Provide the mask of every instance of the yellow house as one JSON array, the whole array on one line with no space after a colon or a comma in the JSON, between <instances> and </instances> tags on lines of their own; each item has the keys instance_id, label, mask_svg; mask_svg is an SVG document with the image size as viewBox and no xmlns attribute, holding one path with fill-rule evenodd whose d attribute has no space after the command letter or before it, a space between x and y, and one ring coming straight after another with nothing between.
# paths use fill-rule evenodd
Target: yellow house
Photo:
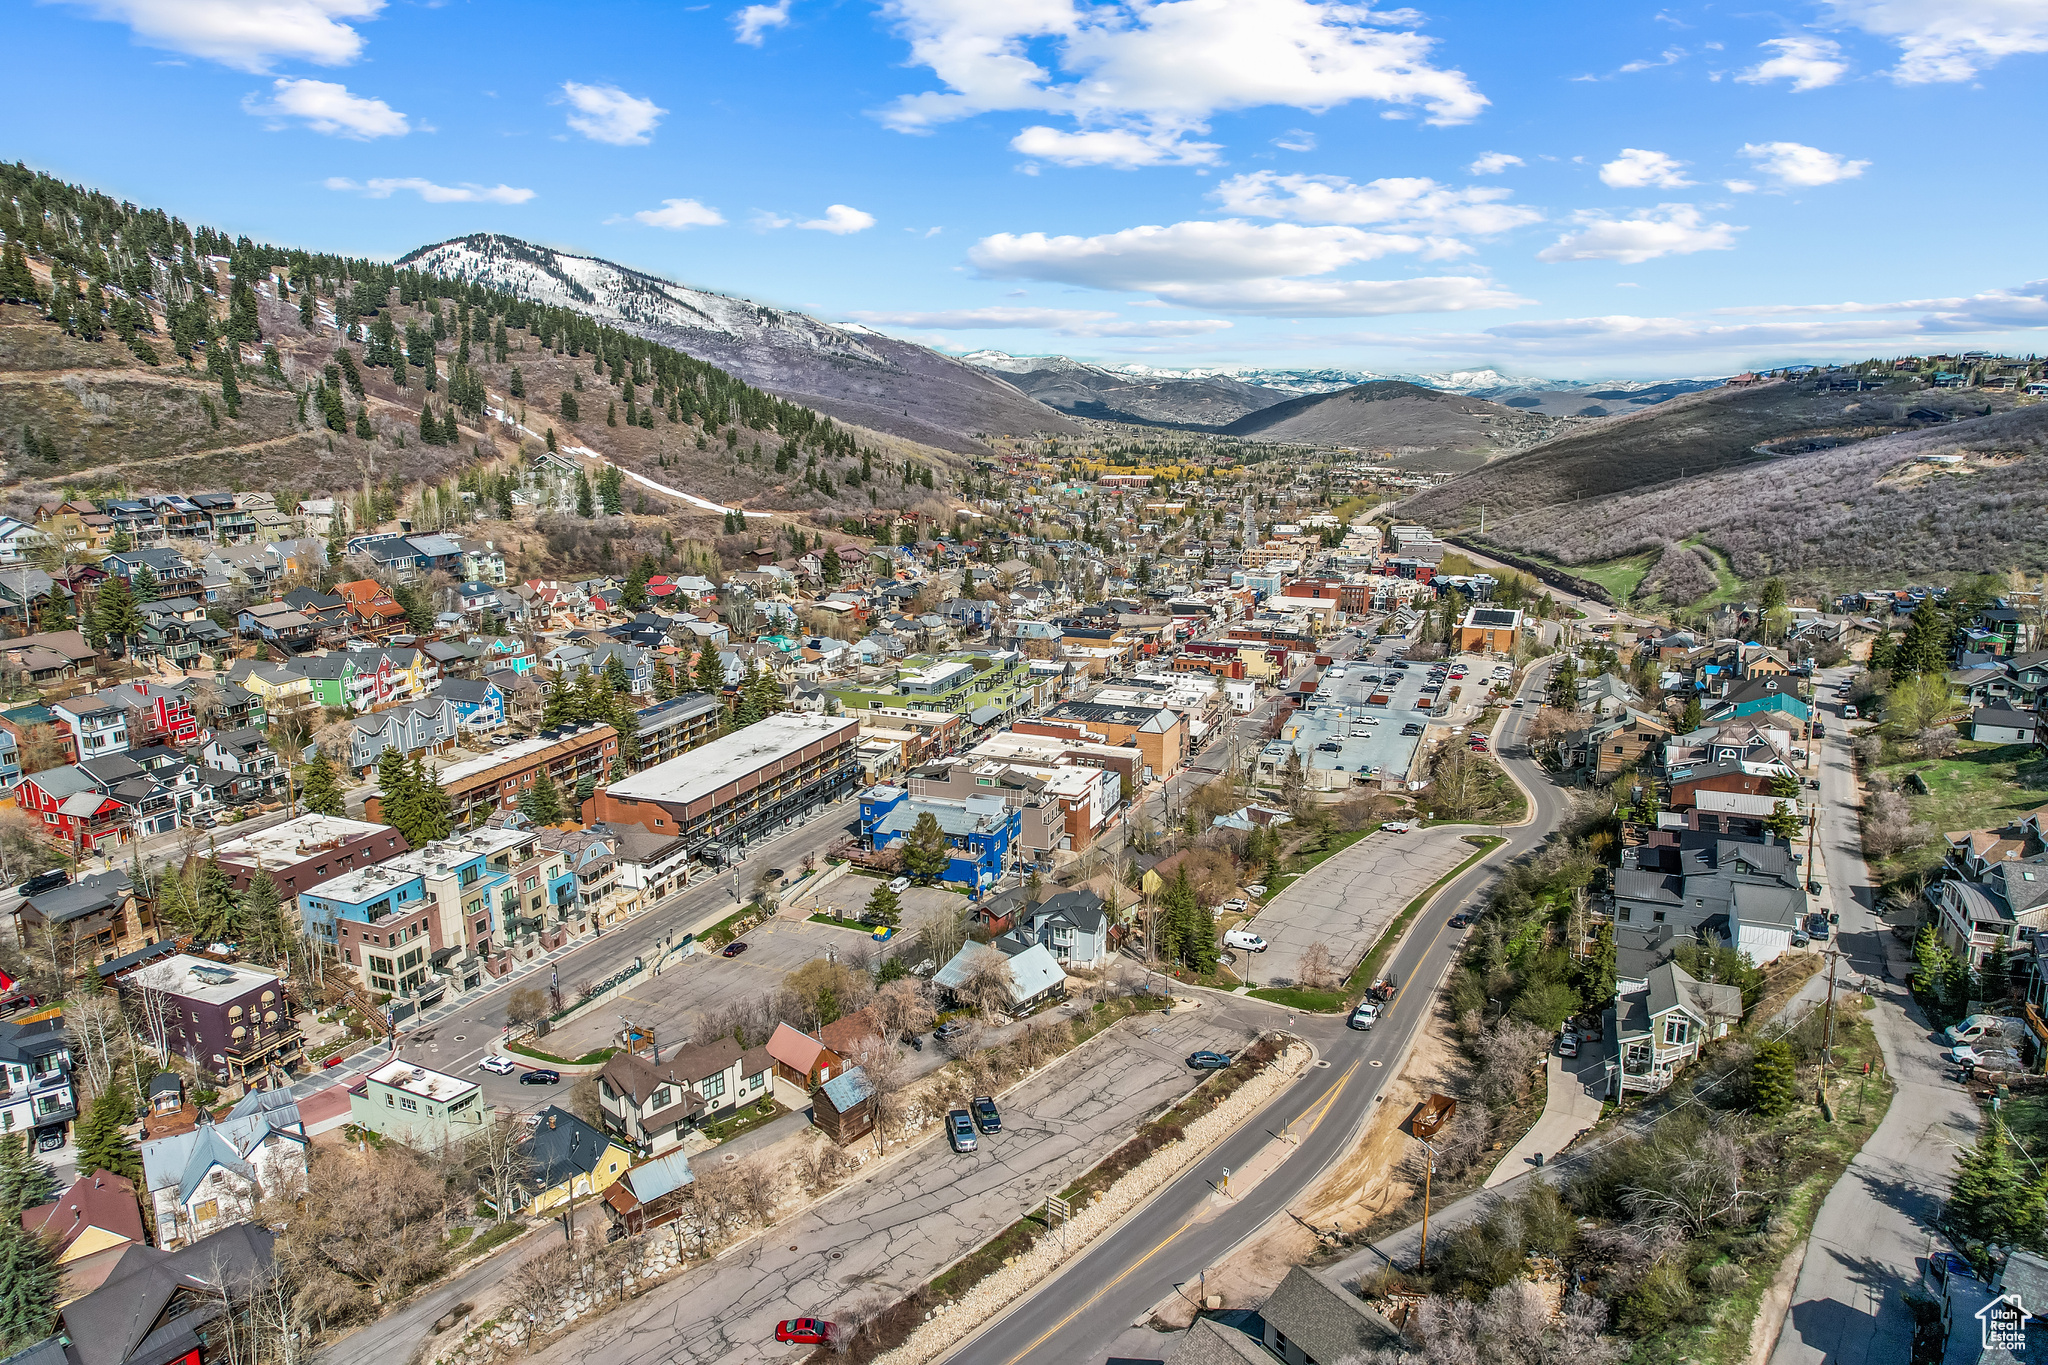
<instances>
[{"instance_id":1,"label":"yellow house","mask_svg":"<svg viewBox=\"0 0 2048 1365\"><path fill-rule=\"evenodd\" d=\"M294 712L319 705L312 679L296 671L254 660L238 661L230 673L230 680L237 683L262 700L269 715Z\"/></svg>"},{"instance_id":2,"label":"yellow house","mask_svg":"<svg viewBox=\"0 0 2048 1365\"><path fill-rule=\"evenodd\" d=\"M555 1105L542 1110L524 1148L531 1174L526 1186L535 1191L530 1202L530 1212L540 1213L598 1195L620 1178L633 1162L632 1152L615 1139Z\"/></svg>"}]
</instances>

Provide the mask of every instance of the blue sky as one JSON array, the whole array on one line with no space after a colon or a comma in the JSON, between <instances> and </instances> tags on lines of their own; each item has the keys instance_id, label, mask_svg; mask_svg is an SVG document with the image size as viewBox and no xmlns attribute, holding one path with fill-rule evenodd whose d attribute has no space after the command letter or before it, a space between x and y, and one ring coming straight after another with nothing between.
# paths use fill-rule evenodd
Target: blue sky
<instances>
[{"instance_id":1,"label":"blue sky","mask_svg":"<svg viewBox=\"0 0 2048 1365\"><path fill-rule=\"evenodd\" d=\"M4 156L184 217L278 243L384 257L473 230L498 230L959 351L984 347L1162 366L1311 366L1430 371L1484 366L1561 378L1724 373L1756 364L1977 347L2039 351L2048 313L2040 223L2047 205L2031 132L2048 112L2048 5L2039 0L1825 0L1767 9L1701 4L1480 2L1373 10L1332 0L786 0L754 5L340 0L111 0L16 4Z\"/></svg>"}]
</instances>

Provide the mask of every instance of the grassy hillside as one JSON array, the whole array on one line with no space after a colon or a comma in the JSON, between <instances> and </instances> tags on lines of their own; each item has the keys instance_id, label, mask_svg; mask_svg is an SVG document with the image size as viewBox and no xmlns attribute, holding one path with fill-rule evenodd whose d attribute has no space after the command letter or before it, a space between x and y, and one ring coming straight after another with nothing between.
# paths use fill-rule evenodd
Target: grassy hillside
<instances>
[{"instance_id":1,"label":"grassy hillside","mask_svg":"<svg viewBox=\"0 0 2048 1365\"><path fill-rule=\"evenodd\" d=\"M1866 439L1910 426L1905 413L1922 407L1969 415L2011 407L2011 397L1977 392L1917 391L1904 381L1887 390L1857 394L1816 392L1810 383L1786 382L1737 389L1717 389L1675 398L1641 412L1604 419L1502 459L1415 498L1403 512L1432 526L1475 526L1484 507L1490 532L1497 521L1549 508L1693 478L1737 466L1761 464L1786 443ZM1673 512L1683 510L1683 490L1674 493ZM1642 546L1617 546L1617 555Z\"/></svg>"},{"instance_id":2,"label":"grassy hillside","mask_svg":"<svg viewBox=\"0 0 2048 1365\"><path fill-rule=\"evenodd\" d=\"M1585 499L1488 521L1487 539L1574 566L1657 563L1641 586L1672 601L1691 602L1719 590L1713 562L1694 569L1678 551L1691 544L1720 552L1734 573L1751 582L1775 574L1815 583L1866 585L2018 567L2037 572L2048 567L2048 404L2035 404L1956 423L1903 432L1837 447L1757 460L1670 486ZM1960 456L1961 464L1927 464L1926 456Z\"/></svg>"},{"instance_id":3,"label":"grassy hillside","mask_svg":"<svg viewBox=\"0 0 2048 1365\"><path fill-rule=\"evenodd\" d=\"M1332 393L1307 396L1279 403L1242 417L1222 429L1225 434L1355 447L1420 467L1436 469L1471 469L1499 451L1515 449L1546 437L1559 428L1559 419L1526 414L1494 403L1400 381L1373 381Z\"/></svg>"}]
</instances>

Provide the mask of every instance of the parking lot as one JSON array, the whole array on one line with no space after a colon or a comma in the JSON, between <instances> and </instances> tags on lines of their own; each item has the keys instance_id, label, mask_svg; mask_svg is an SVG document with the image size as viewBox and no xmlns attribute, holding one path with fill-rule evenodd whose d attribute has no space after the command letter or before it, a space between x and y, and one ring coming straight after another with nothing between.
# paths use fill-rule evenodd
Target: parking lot
<instances>
[{"instance_id":1,"label":"parking lot","mask_svg":"<svg viewBox=\"0 0 2048 1365\"><path fill-rule=\"evenodd\" d=\"M819 892L804 895L799 907L805 915L822 913L849 920L858 920L877 887L888 879L849 872L824 885ZM969 905L968 899L958 893L935 887L923 887L911 885L899 893L900 910L898 940L931 909L963 910Z\"/></svg>"},{"instance_id":2,"label":"parking lot","mask_svg":"<svg viewBox=\"0 0 2048 1365\"><path fill-rule=\"evenodd\" d=\"M1475 850L1462 839L1469 828L1440 827L1406 834L1375 832L1337 854L1275 895L1257 916L1242 926L1260 935L1270 945L1263 954L1238 954L1240 972L1259 985L1296 985L1302 958L1312 943L1327 944L1336 972L1346 973L1362 958L1404 906Z\"/></svg>"},{"instance_id":3,"label":"parking lot","mask_svg":"<svg viewBox=\"0 0 2048 1365\"><path fill-rule=\"evenodd\" d=\"M1398 646L1383 645L1369 657L1335 662L1324 673L1316 691L1288 723L1307 768L1322 775L1312 784L1323 789L1341 788L1348 780L1403 780L1412 777L1418 750L1430 721L1431 702L1424 700L1433 666L1422 662L1395 667ZM1460 689L1460 701L1469 701L1486 692L1491 664L1468 655L1445 661L1447 670L1466 669L1466 678L1446 680L1437 696L1448 698L1452 688ZM1273 743L1261 758L1261 768L1285 764L1287 741Z\"/></svg>"},{"instance_id":4,"label":"parking lot","mask_svg":"<svg viewBox=\"0 0 2048 1365\"><path fill-rule=\"evenodd\" d=\"M643 974L625 993L559 1027L544 1046L559 1055L574 1056L613 1044L621 1016L655 1027L663 1040L688 1038L701 1013L776 990L789 972L829 953L842 957L862 954L901 953L915 950L915 933L905 928L887 945L877 944L865 933L781 916L758 926L741 937L747 948L729 959L716 949L669 957L658 976ZM864 905L867 892L864 882L860 901Z\"/></svg>"}]
</instances>

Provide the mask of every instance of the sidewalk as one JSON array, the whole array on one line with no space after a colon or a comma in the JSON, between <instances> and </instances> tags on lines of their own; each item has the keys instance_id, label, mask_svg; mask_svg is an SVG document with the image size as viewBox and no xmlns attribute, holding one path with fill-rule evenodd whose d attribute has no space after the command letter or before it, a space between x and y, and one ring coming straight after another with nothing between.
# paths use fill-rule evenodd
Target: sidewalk
<instances>
[{"instance_id":1,"label":"sidewalk","mask_svg":"<svg viewBox=\"0 0 2048 1365\"><path fill-rule=\"evenodd\" d=\"M1600 1119L1604 1108L1601 1093L1605 1086L1605 1051L1589 1045L1567 1070L1564 1060L1553 1051L1546 1064L1546 1104L1535 1125L1514 1148L1504 1155L1482 1186L1490 1189L1535 1168L1538 1155L1549 1160Z\"/></svg>"}]
</instances>

